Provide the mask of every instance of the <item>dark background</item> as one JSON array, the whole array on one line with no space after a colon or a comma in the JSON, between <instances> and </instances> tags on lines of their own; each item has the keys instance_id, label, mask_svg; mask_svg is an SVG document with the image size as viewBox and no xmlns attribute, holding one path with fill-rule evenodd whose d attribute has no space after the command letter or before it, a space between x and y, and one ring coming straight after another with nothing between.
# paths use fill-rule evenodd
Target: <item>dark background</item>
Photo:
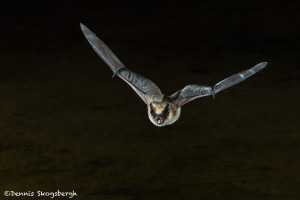
<instances>
[{"instance_id":1,"label":"dark background","mask_svg":"<svg viewBox=\"0 0 300 200\"><path fill-rule=\"evenodd\" d=\"M300 74L299 65L300 7L297 1L220 1L211 0L194 3L187 1L160 2L144 1L137 3L116 1L91 3L87 1L79 3L56 2L45 3L6 3L1 5L0 52L0 199L23 199L19 197L3 197L4 190L20 191L76 191L78 196L73 199L265 199L300 199L300 183L299 80ZM190 83L212 85L232 74L247 69L262 61L269 61L267 68L248 80L217 95L215 99L208 97L191 102L183 107L181 118L173 125L161 128L154 127L147 117L145 105L129 87L117 78L111 79L112 73L91 48L81 32L79 23L83 23L99 36L116 54L127 67L149 78L159 85L164 93L169 95Z\"/></svg>"}]
</instances>

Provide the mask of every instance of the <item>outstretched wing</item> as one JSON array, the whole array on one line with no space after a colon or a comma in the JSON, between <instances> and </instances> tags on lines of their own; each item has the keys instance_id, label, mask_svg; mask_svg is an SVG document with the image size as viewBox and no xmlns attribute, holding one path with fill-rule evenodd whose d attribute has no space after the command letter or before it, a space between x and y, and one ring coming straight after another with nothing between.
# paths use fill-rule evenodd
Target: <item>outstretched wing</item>
<instances>
[{"instance_id":1,"label":"outstretched wing","mask_svg":"<svg viewBox=\"0 0 300 200\"><path fill-rule=\"evenodd\" d=\"M214 86L214 90L216 94L217 93L225 89L241 82L258 72L264 68L265 68L268 63L266 62L262 62L247 70L240 72L229 77L221 81Z\"/></svg>"},{"instance_id":2,"label":"outstretched wing","mask_svg":"<svg viewBox=\"0 0 300 200\"><path fill-rule=\"evenodd\" d=\"M157 85L150 80L142 76L127 69L111 50L110 50L108 46L104 43L92 32L88 28L82 24L80 24L82 30L86 38L89 42L92 47L105 63L110 67L114 74L118 76L132 87L135 92L139 95L146 104L152 101L160 101L163 99L163 95Z\"/></svg>"},{"instance_id":3,"label":"outstretched wing","mask_svg":"<svg viewBox=\"0 0 300 200\"><path fill-rule=\"evenodd\" d=\"M202 97L212 95L214 94L213 88L209 86L195 85L187 85L182 89L178 91L169 97L171 101L177 105L177 107L180 107L192 100Z\"/></svg>"},{"instance_id":4,"label":"outstretched wing","mask_svg":"<svg viewBox=\"0 0 300 200\"><path fill-rule=\"evenodd\" d=\"M186 86L169 97L173 103L175 103L178 107L182 106L190 101L191 101L198 98L211 95L214 95L221 91L225 89L241 82L253 75L261 70L266 67L267 63L268 62L262 62L249 69L233 75L221 81L212 87L208 86L196 85L188 85Z\"/></svg>"}]
</instances>

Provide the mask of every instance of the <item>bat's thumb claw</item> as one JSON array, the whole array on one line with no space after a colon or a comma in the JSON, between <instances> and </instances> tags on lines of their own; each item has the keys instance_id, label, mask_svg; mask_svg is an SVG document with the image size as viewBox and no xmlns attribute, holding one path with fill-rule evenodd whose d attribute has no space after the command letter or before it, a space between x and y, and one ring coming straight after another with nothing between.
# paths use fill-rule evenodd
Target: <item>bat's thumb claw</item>
<instances>
[{"instance_id":1,"label":"bat's thumb claw","mask_svg":"<svg viewBox=\"0 0 300 200\"><path fill-rule=\"evenodd\" d=\"M116 74L117 76L118 74L117 70L115 73L114 71L112 78L114 78Z\"/></svg>"},{"instance_id":2,"label":"bat's thumb claw","mask_svg":"<svg viewBox=\"0 0 300 200\"><path fill-rule=\"evenodd\" d=\"M213 89L212 96L213 94L213 99L215 99L215 95L216 95L215 91Z\"/></svg>"},{"instance_id":3,"label":"bat's thumb claw","mask_svg":"<svg viewBox=\"0 0 300 200\"><path fill-rule=\"evenodd\" d=\"M122 69L116 70L113 75L112 77L116 76L115 75L119 76L120 75L120 71L124 69L123 67Z\"/></svg>"}]
</instances>

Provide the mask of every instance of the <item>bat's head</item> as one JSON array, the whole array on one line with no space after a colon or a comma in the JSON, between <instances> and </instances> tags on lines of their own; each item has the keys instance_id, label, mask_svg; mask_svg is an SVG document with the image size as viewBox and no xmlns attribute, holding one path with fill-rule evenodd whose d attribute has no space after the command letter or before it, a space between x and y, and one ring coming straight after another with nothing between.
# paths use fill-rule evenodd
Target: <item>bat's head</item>
<instances>
[{"instance_id":1,"label":"bat's head","mask_svg":"<svg viewBox=\"0 0 300 200\"><path fill-rule=\"evenodd\" d=\"M163 126L171 124L178 120L178 119L180 115L181 107L177 108L175 104L170 103L166 101L158 102L152 101L154 102L149 103L148 106L148 115L150 120L154 125L159 126Z\"/></svg>"}]
</instances>

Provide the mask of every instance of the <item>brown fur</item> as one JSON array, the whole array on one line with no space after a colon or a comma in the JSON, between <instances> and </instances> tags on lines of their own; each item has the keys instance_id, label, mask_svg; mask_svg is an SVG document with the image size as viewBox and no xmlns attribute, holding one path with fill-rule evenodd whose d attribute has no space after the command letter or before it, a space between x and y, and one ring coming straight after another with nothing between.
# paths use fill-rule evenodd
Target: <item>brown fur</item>
<instances>
[{"instance_id":1,"label":"brown fur","mask_svg":"<svg viewBox=\"0 0 300 200\"><path fill-rule=\"evenodd\" d=\"M167 102L165 101L161 101L163 102L152 102L153 107L157 110L155 110L156 112L156 114L161 114L167 104Z\"/></svg>"},{"instance_id":2,"label":"brown fur","mask_svg":"<svg viewBox=\"0 0 300 200\"><path fill-rule=\"evenodd\" d=\"M174 114L174 113L177 109L176 105L172 103L170 103L166 101L158 102L154 102L153 100L152 104L153 106L156 110L156 114L161 114L163 111L166 105L169 103L170 107L170 112L168 118L172 118Z\"/></svg>"},{"instance_id":3,"label":"brown fur","mask_svg":"<svg viewBox=\"0 0 300 200\"><path fill-rule=\"evenodd\" d=\"M150 109L150 104L148 104L148 115L151 122L157 126L163 126L171 124L178 120L178 119L180 115L181 108L179 107L178 109L176 105L167 101L157 102L153 102L155 101L151 102L153 106L156 110L156 114L161 114L163 111L166 105L169 103L170 107L170 111L168 116L167 117L164 121L163 124L158 125L153 118L150 112L151 108Z\"/></svg>"}]
</instances>

